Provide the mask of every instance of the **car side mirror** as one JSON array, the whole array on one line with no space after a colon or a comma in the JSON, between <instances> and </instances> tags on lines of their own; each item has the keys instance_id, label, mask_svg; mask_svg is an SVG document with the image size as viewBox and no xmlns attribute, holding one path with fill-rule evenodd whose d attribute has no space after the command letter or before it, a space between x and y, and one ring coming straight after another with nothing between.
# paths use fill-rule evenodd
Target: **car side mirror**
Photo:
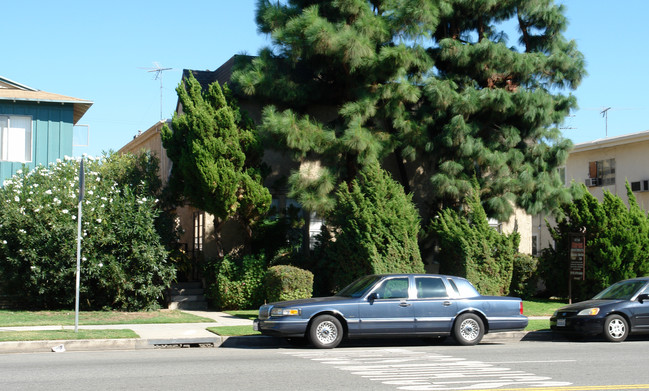
<instances>
[{"instance_id":1,"label":"car side mirror","mask_svg":"<svg viewBox=\"0 0 649 391\"><path fill-rule=\"evenodd\" d=\"M375 300L379 299L380 297L379 293L375 292L373 292L368 296L368 300L369 302L373 302Z\"/></svg>"},{"instance_id":2,"label":"car side mirror","mask_svg":"<svg viewBox=\"0 0 649 391\"><path fill-rule=\"evenodd\" d=\"M646 293L638 296L638 299L639 303L643 304L645 300L649 300L649 294L646 294Z\"/></svg>"}]
</instances>

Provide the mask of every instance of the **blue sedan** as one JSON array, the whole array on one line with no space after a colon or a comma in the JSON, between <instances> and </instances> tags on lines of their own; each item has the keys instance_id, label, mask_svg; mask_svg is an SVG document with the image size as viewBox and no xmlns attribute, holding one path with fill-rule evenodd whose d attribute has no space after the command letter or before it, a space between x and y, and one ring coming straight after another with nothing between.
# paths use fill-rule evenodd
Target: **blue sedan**
<instances>
[{"instance_id":1,"label":"blue sedan","mask_svg":"<svg viewBox=\"0 0 649 391\"><path fill-rule=\"evenodd\" d=\"M520 298L492 296L481 296L472 284L464 278L444 275L420 274L397 274L393 275L370 275L359 279L343 289L334 296L272 303L261 306L253 327L264 335L285 337L294 341L309 340L316 348L333 348L339 345L343 338L421 336L442 340L451 334L461 345L474 345L480 342L484 334L491 332L523 330L529 322L523 314L523 306Z\"/></svg>"},{"instance_id":2,"label":"blue sedan","mask_svg":"<svg viewBox=\"0 0 649 391\"><path fill-rule=\"evenodd\" d=\"M564 334L585 336L596 335L603 335L607 341L620 342L625 340L629 334L649 333L649 277L641 277L618 282L610 286L589 300L569 305L558 309L550 319L550 326L553 331Z\"/></svg>"}]
</instances>

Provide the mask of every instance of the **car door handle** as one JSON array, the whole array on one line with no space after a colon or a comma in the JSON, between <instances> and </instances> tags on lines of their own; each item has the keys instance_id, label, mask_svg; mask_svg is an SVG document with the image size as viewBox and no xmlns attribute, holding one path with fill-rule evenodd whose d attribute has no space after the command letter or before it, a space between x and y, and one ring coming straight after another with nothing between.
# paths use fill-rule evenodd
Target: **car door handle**
<instances>
[{"instance_id":1,"label":"car door handle","mask_svg":"<svg viewBox=\"0 0 649 391\"><path fill-rule=\"evenodd\" d=\"M411 304L406 302L401 302L400 305L400 307L407 307L411 306Z\"/></svg>"},{"instance_id":2,"label":"car door handle","mask_svg":"<svg viewBox=\"0 0 649 391\"><path fill-rule=\"evenodd\" d=\"M447 307L451 305L452 303L449 301L444 301L443 304L443 306Z\"/></svg>"}]
</instances>

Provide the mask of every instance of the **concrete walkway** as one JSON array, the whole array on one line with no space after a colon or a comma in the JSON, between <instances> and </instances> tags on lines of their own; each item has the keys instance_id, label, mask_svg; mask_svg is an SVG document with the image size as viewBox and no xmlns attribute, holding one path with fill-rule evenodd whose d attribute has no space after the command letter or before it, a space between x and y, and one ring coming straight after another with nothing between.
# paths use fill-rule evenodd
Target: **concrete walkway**
<instances>
[{"instance_id":1,"label":"concrete walkway","mask_svg":"<svg viewBox=\"0 0 649 391\"><path fill-rule=\"evenodd\" d=\"M135 339L81 340L0 342L0 353L23 352L49 352L54 348L62 345L66 351L77 350L143 349L170 346L193 346L200 345L218 347L227 339L206 330L208 327L227 326L252 325L252 321L236 317L222 312L210 311L198 311L182 310L186 313L215 320L213 322L193 323L139 324L101 325L80 325L78 330L103 329L128 329L133 331L140 337ZM59 326L0 327L0 331L59 330L74 330L74 326Z\"/></svg>"},{"instance_id":2,"label":"concrete walkway","mask_svg":"<svg viewBox=\"0 0 649 391\"><path fill-rule=\"evenodd\" d=\"M206 330L209 327L247 325L252 325L252 321L236 317L222 312L212 311L197 311L183 310L183 312L213 320L213 322L199 323L141 324L102 325L80 325L78 329L129 329L138 334L139 338L127 339L81 340L0 342L0 353L36 352L116 350L149 349L171 347L217 347L224 346L253 348L267 346L285 346L284 339L261 336L228 337L220 336ZM483 343L501 343L534 340L553 340L553 334L547 331L533 332L512 332L487 334L483 339ZM35 326L31 327L0 327L0 331L55 330L74 330L74 326ZM534 316L529 319L540 319Z\"/></svg>"}]
</instances>

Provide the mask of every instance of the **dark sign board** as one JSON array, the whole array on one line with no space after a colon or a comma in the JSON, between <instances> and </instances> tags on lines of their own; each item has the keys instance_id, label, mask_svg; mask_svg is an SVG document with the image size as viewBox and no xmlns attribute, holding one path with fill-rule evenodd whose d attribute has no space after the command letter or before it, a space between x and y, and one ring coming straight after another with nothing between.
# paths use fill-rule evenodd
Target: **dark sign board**
<instances>
[{"instance_id":1,"label":"dark sign board","mask_svg":"<svg viewBox=\"0 0 649 391\"><path fill-rule=\"evenodd\" d=\"M575 233L570 235L571 240L570 245L570 278L578 280L585 280L585 235L581 233Z\"/></svg>"}]
</instances>

